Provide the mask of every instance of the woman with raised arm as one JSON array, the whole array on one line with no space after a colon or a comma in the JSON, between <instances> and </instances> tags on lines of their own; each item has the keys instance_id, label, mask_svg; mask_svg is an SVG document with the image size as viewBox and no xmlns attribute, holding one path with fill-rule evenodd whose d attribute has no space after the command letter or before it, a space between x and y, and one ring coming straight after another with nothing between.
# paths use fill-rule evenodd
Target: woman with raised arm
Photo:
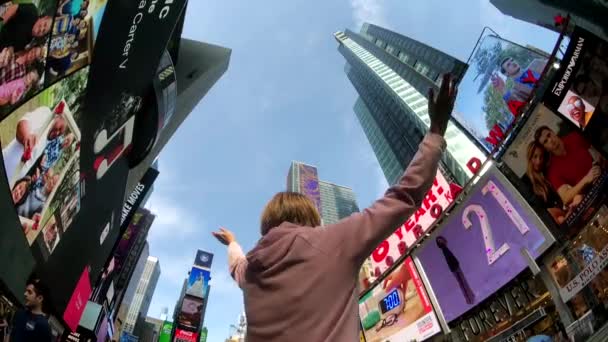
<instances>
[{"instance_id":1,"label":"woman with raised arm","mask_svg":"<svg viewBox=\"0 0 608 342\"><path fill-rule=\"evenodd\" d=\"M321 226L320 216L313 202L299 193L283 192L276 194L265 207L261 219L261 238L253 250L245 256L231 232L223 228L213 234L219 241L228 246L230 273L243 291L248 324L246 342L291 341L326 341L337 342L358 340L359 329L357 297L357 275L363 262L381 242L393 233L395 229L417 210L433 182L441 155L445 147L444 135L450 118L457 90L450 75L445 74L437 98L429 89L429 112L431 120L430 130L420 144L419 149L398 183L388 189L384 196L368 208L331 225Z\"/></svg>"}]
</instances>

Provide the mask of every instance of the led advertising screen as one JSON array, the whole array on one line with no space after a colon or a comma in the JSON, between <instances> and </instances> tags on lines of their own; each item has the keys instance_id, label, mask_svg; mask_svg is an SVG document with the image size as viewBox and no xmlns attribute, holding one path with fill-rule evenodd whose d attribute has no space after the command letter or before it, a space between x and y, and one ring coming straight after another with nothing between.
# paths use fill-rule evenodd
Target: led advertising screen
<instances>
[{"instance_id":1,"label":"led advertising screen","mask_svg":"<svg viewBox=\"0 0 608 342\"><path fill-rule=\"evenodd\" d=\"M172 322L169 322L165 321L161 329L159 338L158 342L171 342L171 338L173 326Z\"/></svg>"},{"instance_id":2,"label":"led advertising screen","mask_svg":"<svg viewBox=\"0 0 608 342\"><path fill-rule=\"evenodd\" d=\"M608 180L608 165L606 161L577 128L568 123L543 105L539 103L507 150L503 158L504 162L520 181L520 189L530 194L527 198L534 201L547 210L555 222L564 227L563 231L576 231L580 225L576 223L585 221L590 209L597 208L599 203L605 195L606 184Z\"/></svg>"},{"instance_id":3,"label":"led advertising screen","mask_svg":"<svg viewBox=\"0 0 608 342\"><path fill-rule=\"evenodd\" d=\"M441 214L451 203L454 197L452 193L450 185L438 169L433 185L428 192L419 210L411 217L390 236L377 247L371 256L372 267L374 275L378 277L383 273L417 241L432 225Z\"/></svg>"},{"instance_id":4,"label":"led advertising screen","mask_svg":"<svg viewBox=\"0 0 608 342\"><path fill-rule=\"evenodd\" d=\"M604 150L608 152L608 107L608 43L580 27L576 27L573 33L564 57L544 98L546 106L561 115L574 125L582 130L599 146Z\"/></svg>"},{"instance_id":5,"label":"led advertising screen","mask_svg":"<svg viewBox=\"0 0 608 342\"><path fill-rule=\"evenodd\" d=\"M180 328L176 329L175 335L174 342L197 342L197 333L180 329L178 329Z\"/></svg>"},{"instance_id":6,"label":"led advertising screen","mask_svg":"<svg viewBox=\"0 0 608 342\"><path fill-rule=\"evenodd\" d=\"M0 81L0 143L2 150L0 182L7 196L0 197L1 225L15 255L23 256L22 250L29 250L34 263L24 256L24 266L13 275L8 275L8 284L12 286L34 269L50 287L52 304L59 314L64 314L84 268L89 267L89 281L97 280L120 234L120 224L124 193L129 167L128 153L134 141L143 138L134 129L135 115L143 111L142 98L152 93L153 79L171 33L185 5L184 0L162 3L139 1L107 2L103 0L69 1L42 0L5 2L0 8L5 15L0 36L0 67L3 77ZM24 239L14 239L19 230ZM3 264L0 270L14 269Z\"/></svg>"},{"instance_id":7,"label":"led advertising screen","mask_svg":"<svg viewBox=\"0 0 608 342\"><path fill-rule=\"evenodd\" d=\"M404 262L387 275L384 281L368 292L359 300L359 316L361 321L366 342L381 342L389 340L400 341L421 341L440 332L441 329L422 281L411 258L406 258Z\"/></svg>"},{"instance_id":8,"label":"led advertising screen","mask_svg":"<svg viewBox=\"0 0 608 342\"><path fill-rule=\"evenodd\" d=\"M200 324L202 315L203 303L203 299L201 299L194 297L185 296L183 300L178 319L180 325L187 326L193 328L198 328Z\"/></svg>"},{"instance_id":9,"label":"led advertising screen","mask_svg":"<svg viewBox=\"0 0 608 342\"><path fill-rule=\"evenodd\" d=\"M503 134L519 114L521 107L526 104L547 62L547 58L533 51L502 39L493 35L487 35L482 38L472 54L468 69L459 85L459 90L454 109L453 117L490 153L502 139Z\"/></svg>"},{"instance_id":10,"label":"led advertising screen","mask_svg":"<svg viewBox=\"0 0 608 342\"><path fill-rule=\"evenodd\" d=\"M448 217L441 228L436 230L416 254L423 268L446 321L452 321L487 298L529 266L522 252L526 249L532 257L536 258L549 247L554 240L543 225L516 190L494 166L487 172L453 212Z\"/></svg>"},{"instance_id":11,"label":"led advertising screen","mask_svg":"<svg viewBox=\"0 0 608 342\"><path fill-rule=\"evenodd\" d=\"M197 267L192 267L188 280L186 294L191 296L201 298L205 298L207 291L209 282L211 278L209 271L201 269Z\"/></svg>"},{"instance_id":12,"label":"led advertising screen","mask_svg":"<svg viewBox=\"0 0 608 342\"><path fill-rule=\"evenodd\" d=\"M322 211L321 204L321 200L319 180L317 171L316 167L311 166L303 164L299 164L299 183L300 191L315 203L316 206L319 213L323 212Z\"/></svg>"},{"instance_id":13,"label":"led advertising screen","mask_svg":"<svg viewBox=\"0 0 608 342\"><path fill-rule=\"evenodd\" d=\"M195 265L201 268L209 270L211 267L213 259L213 254L209 252L198 250L195 258L194 265Z\"/></svg>"}]
</instances>

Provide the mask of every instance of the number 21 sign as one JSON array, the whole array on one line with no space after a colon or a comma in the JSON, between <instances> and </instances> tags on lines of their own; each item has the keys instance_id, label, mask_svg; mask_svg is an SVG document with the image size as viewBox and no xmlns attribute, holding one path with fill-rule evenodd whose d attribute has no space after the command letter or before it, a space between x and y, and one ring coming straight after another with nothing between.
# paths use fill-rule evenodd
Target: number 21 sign
<instances>
[{"instance_id":1,"label":"number 21 sign","mask_svg":"<svg viewBox=\"0 0 608 342\"><path fill-rule=\"evenodd\" d=\"M430 284L445 317L448 322L458 317L499 289L529 266L521 251L526 249L535 259L553 243L554 239L527 203L505 177L494 167L487 172L449 215L442 227L438 227L416 254L427 275Z\"/></svg>"}]
</instances>

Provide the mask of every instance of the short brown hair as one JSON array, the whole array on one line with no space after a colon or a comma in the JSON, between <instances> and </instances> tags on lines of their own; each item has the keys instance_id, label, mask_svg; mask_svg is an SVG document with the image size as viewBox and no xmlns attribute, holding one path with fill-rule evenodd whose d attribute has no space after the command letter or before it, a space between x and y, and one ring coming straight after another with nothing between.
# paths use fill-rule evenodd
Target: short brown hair
<instances>
[{"instance_id":1,"label":"short brown hair","mask_svg":"<svg viewBox=\"0 0 608 342\"><path fill-rule=\"evenodd\" d=\"M321 220L320 215L313 201L304 195L293 192L280 192L275 195L268 203L264 209L261 218L261 234L266 235L270 229L278 226L284 222L288 222L302 226L306 226L315 227L321 225Z\"/></svg>"}]
</instances>

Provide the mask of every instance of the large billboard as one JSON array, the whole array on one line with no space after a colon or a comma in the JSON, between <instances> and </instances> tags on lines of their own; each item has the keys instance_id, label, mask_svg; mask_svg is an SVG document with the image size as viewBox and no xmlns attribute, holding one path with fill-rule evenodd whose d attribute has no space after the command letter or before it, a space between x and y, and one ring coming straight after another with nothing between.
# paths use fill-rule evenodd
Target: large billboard
<instances>
[{"instance_id":1,"label":"large billboard","mask_svg":"<svg viewBox=\"0 0 608 342\"><path fill-rule=\"evenodd\" d=\"M417 251L416 255L425 271L442 312L448 323L477 305L523 271L529 265L524 255L525 250L535 259L550 246L554 239L515 189L497 169L493 167L487 172L453 212L448 216L441 229L435 230L425 244Z\"/></svg>"},{"instance_id":2,"label":"large billboard","mask_svg":"<svg viewBox=\"0 0 608 342\"><path fill-rule=\"evenodd\" d=\"M434 312L429 298L421 279L411 258L406 258L403 263L395 268L384 280L362 297L359 301L359 315L363 329L363 333L367 342L380 342L388 340L409 341L413 340L421 341L441 331L437 318Z\"/></svg>"},{"instance_id":3,"label":"large billboard","mask_svg":"<svg viewBox=\"0 0 608 342\"><path fill-rule=\"evenodd\" d=\"M379 245L372 254L371 258L373 273L377 277L383 273L396 261L421 237L426 233L436 220L451 203L454 197L451 190L451 187L439 170L438 171L433 184L424 199L421 206L414 215L413 215L390 236Z\"/></svg>"},{"instance_id":4,"label":"large billboard","mask_svg":"<svg viewBox=\"0 0 608 342\"><path fill-rule=\"evenodd\" d=\"M493 35L485 35L480 41L473 52L469 67L460 84L453 115L456 120L490 153L502 139L504 132L513 122L533 92L547 62L547 58L531 50L505 40Z\"/></svg>"},{"instance_id":5,"label":"large billboard","mask_svg":"<svg viewBox=\"0 0 608 342\"><path fill-rule=\"evenodd\" d=\"M143 133L135 131L135 115L146 115L144 100L154 96L152 83L169 37L185 5L184 0L166 2L85 0L61 1L40 0L11 2L1 5L4 20L0 33L0 66L3 77L0 81L0 142L2 150L0 185L9 196L0 197L2 240L11 242L10 254L18 255L23 264L18 270L9 265L1 265L2 279L15 291L22 291L16 287L33 268L50 287L54 309L62 316L85 268L91 281L97 280L119 236L125 187L129 168L129 151ZM15 259L7 258L4 263L13 264Z\"/></svg>"},{"instance_id":6,"label":"large billboard","mask_svg":"<svg viewBox=\"0 0 608 342\"><path fill-rule=\"evenodd\" d=\"M211 278L209 270L204 270L197 267L192 267L189 275L186 293L187 295L204 299L206 296L207 291L209 282Z\"/></svg>"},{"instance_id":7,"label":"large billboard","mask_svg":"<svg viewBox=\"0 0 608 342\"><path fill-rule=\"evenodd\" d=\"M165 321L162 326L161 329L159 338L158 342L171 342L171 339L173 327L173 323L171 322Z\"/></svg>"},{"instance_id":8,"label":"large billboard","mask_svg":"<svg viewBox=\"0 0 608 342\"><path fill-rule=\"evenodd\" d=\"M180 329L178 329L180 328L176 329L175 335L174 342L197 342L197 333Z\"/></svg>"},{"instance_id":9,"label":"large billboard","mask_svg":"<svg viewBox=\"0 0 608 342\"><path fill-rule=\"evenodd\" d=\"M320 188L318 175L316 167L311 166L303 164L298 165L299 171L299 183L300 192L306 196L313 201L320 215L322 213L321 202Z\"/></svg>"},{"instance_id":10,"label":"large billboard","mask_svg":"<svg viewBox=\"0 0 608 342\"><path fill-rule=\"evenodd\" d=\"M200 325L202 316L203 304L203 299L197 298L195 297L185 296L182 303L178 317L178 323L183 326L189 327L193 329L198 329Z\"/></svg>"},{"instance_id":11,"label":"large billboard","mask_svg":"<svg viewBox=\"0 0 608 342\"><path fill-rule=\"evenodd\" d=\"M198 266L198 267L209 270L211 267L214 255L212 253L200 250L198 250L195 258L194 265Z\"/></svg>"},{"instance_id":12,"label":"large billboard","mask_svg":"<svg viewBox=\"0 0 608 342\"><path fill-rule=\"evenodd\" d=\"M577 128L571 125L543 105L539 103L507 150L503 158L504 162L519 180L521 192L530 194L527 198L546 209L556 223L564 227L563 232L575 233L593 208L597 209L598 205L606 195L606 185L608 181L608 165L606 161Z\"/></svg>"},{"instance_id":13,"label":"large billboard","mask_svg":"<svg viewBox=\"0 0 608 342\"><path fill-rule=\"evenodd\" d=\"M608 43L577 26L572 34L570 42L561 65L547 91L544 100L547 107L558 113L583 131L595 143L608 153L608 100Z\"/></svg>"}]
</instances>

